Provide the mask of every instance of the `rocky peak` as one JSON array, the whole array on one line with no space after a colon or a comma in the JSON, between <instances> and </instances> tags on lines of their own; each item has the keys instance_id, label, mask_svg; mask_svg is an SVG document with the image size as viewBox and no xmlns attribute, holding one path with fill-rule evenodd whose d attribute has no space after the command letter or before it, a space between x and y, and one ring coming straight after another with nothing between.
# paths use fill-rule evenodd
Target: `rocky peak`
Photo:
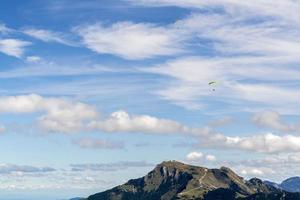
<instances>
[{"instance_id":1,"label":"rocky peak","mask_svg":"<svg viewBox=\"0 0 300 200\"><path fill-rule=\"evenodd\" d=\"M261 179L255 178L250 179L249 181L251 184L259 186L263 184L263 181Z\"/></svg>"},{"instance_id":2,"label":"rocky peak","mask_svg":"<svg viewBox=\"0 0 300 200\"><path fill-rule=\"evenodd\" d=\"M235 199L235 197L247 197L259 193L268 194L272 191L266 186L265 186L261 180L256 178L246 181L235 173L230 168L222 167L219 169L211 169L189 165L176 161L166 161L159 164L150 172L145 176L141 178L131 180L124 184L107 191L90 196L87 200L151 200L155 199L168 200L178 199L179 200L195 199L204 200L209 199L217 200L219 196L230 195Z\"/></svg>"}]
</instances>

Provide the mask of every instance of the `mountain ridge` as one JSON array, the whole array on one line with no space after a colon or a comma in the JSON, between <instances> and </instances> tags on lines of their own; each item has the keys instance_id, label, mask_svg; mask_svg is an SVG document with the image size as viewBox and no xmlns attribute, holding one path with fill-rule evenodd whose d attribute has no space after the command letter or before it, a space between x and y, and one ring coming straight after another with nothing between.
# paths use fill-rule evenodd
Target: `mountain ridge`
<instances>
[{"instance_id":1,"label":"mountain ridge","mask_svg":"<svg viewBox=\"0 0 300 200\"><path fill-rule=\"evenodd\" d=\"M105 191L94 194L88 197L87 200L193 200L233 200L237 199L242 200L253 200L257 199L276 200L300 200L300 194L297 193L293 194L264 183L263 181L257 178L246 180L238 175L228 167L222 167L219 169L211 169L203 167L185 164L177 161L164 161L156 166L155 168L143 177L130 180L124 184Z\"/></svg>"},{"instance_id":2,"label":"mountain ridge","mask_svg":"<svg viewBox=\"0 0 300 200\"><path fill-rule=\"evenodd\" d=\"M277 183L269 181L264 181L265 184L271 185L280 189L290 192L300 192L300 177L296 176L295 177L291 177L284 180L280 183Z\"/></svg>"}]
</instances>

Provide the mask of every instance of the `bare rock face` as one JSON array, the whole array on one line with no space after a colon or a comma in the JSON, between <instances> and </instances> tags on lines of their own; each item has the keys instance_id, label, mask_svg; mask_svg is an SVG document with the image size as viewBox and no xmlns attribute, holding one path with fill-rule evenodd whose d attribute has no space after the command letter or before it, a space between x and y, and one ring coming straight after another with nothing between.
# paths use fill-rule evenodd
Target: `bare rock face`
<instances>
[{"instance_id":1,"label":"bare rock face","mask_svg":"<svg viewBox=\"0 0 300 200\"><path fill-rule=\"evenodd\" d=\"M95 194L88 197L88 200L209 200L254 199L264 199L264 194L267 199L274 200L270 197L283 195L281 190L277 189L274 187L266 185L259 179L253 179L246 181L235 173L230 168L222 167L219 169L212 169L184 164L176 161L167 161L158 165L144 177L137 179L130 180L126 183L106 191ZM281 196L281 200L286 198ZM284 195L287 196L288 192Z\"/></svg>"}]
</instances>

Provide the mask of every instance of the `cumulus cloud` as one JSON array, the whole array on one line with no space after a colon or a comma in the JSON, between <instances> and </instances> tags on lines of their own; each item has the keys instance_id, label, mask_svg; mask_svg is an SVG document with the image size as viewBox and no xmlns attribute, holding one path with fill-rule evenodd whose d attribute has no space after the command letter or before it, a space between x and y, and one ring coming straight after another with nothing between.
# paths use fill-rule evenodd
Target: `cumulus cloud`
<instances>
[{"instance_id":1,"label":"cumulus cloud","mask_svg":"<svg viewBox=\"0 0 300 200\"><path fill-rule=\"evenodd\" d=\"M291 152L300 152L300 137L293 135L277 135L272 133L260 134L252 134L248 136L228 136L222 133L216 131L209 127L199 128L194 128L188 127L186 132L184 133L191 136L195 138L195 141L198 141L198 144L192 144L193 146L198 145L203 148L204 147L219 149L232 149L263 153L272 154L284 153Z\"/></svg>"},{"instance_id":2,"label":"cumulus cloud","mask_svg":"<svg viewBox=\"0 0 300 200\"><path fill-rule=\"evenodd\" d=\"M203 158L203 153L199 152L192 152L190 153L186 156L187 160L191 161L198 160Z\"/></svg>"},{"instance_id":3,"label":"cumulus cloud","mask_svg":"<svg viewBox=\"0 0 300 200\"><path fill-rule=\"evenodd\" d=\"M265 111L257 113L253 116L252 121L259 126L265 127L280 131L285 132L293 132L300 131L300 125L296 124L288 124L283 121L280 114L278 112L272 111Z\"/></svg>"},{"instance_id":4,"label":"cumulus cloud","mask_svg":"<svg viewBox=\"0 0 300 200\"><path fill-rule=\"evenodd\" d=\"M93 119L97 117L98 115L97 111L91 106L81 103L76 103L72 102L59 98L48 98L44 97L34 94L30 94L30 95L10 96L0 98L0 113L25 113L44 112L45 114L40 116L38 119L40 125L45 129L49 131L69 133L70 132L75 132L81 130L84 126L84 121Z\"/></svg>"},{"instance_id":5,"label":"cumulus cloud","mask_svg":"<svg viewBox=\"0 0 300 200\"><path fill-rule=\"evenodd\" d=\"M82 148L100 149L122 149L124 148L124 144L121 142L115 142L107 140L91 138L81 138L81 139L74 141L74 145L75 144Z\"/></svg>"},{"instance_id":6,"label":"cumulus cloud","mask_svg":"<svg viewBox=\"0 0 300 200\"><path fill-rule=\"evenodd\" d=\"M207 161L216 161L217 160L216 156L212 155L206 155L205 158Z\"/></svg>"},{"instance_id":7,"label":"cumulus cloud","mask_svg":"<svg viewBox=\"0 0 300 200\"><path fill-rule=\"evenodd\" d=\"M97 110L92 106L79 102L73 102L62 98L44 97L34 94L29 95L11 96L0 97L0 113L31 113L40 112L42 113L38 118L39 125L43 128L48 131L68 133L71 132L76 132L82 130L100 130L104 132L130 132L153 133L185 133L189 129L179 122L167 119L159 118L147 115L130 115L124 111L119 111L111 113L108 118L100 119L98 118L99 114ZM90 141L85 140L85 142L82 141L81 145L100 145L101 141L97 144Z\"/></svg>"},{"instance_id":8,"label":"cumulus cloud","mask_svg":"<svg viewBox=\"0 0 300 200\"><path fill-rule=\"evenodd\" d=\"M34 94L29 95L0 97L0 113L42 113L38 117L39 126L48 131L67 133L76 132L84 130L88 130L93 131L98 130L109 133L116 132L141 133L158 134L179 134L189 136L195 139L203 147L235 149L265 153L300 152L300 137L293 135L276 135L272 133L262 134L256 134L248 136L229 136L215 131L210 127L195 128L187 126L179 122L173 120L155 117L147 115L131 115L124 111L113 112L107 118L99 119L99 114L95 108L87 104L79 102L72 102L62 98L44 97ZM79 146L87 148L114 148L121 147L122 145L100 140L83 139L82 141L76 141ZM213 160L212 156L207 158Z\"/></svg>"},{"instance_id":9,"label":"cumulus cloud","mask_svg":"<svg viewBox=\"0 0 300 200\"><path fill-rule=\"evenodd\" d=\"M187 161L192 162L196 162L211 161L216 161L216 157L214 155L206 154L208 155L201 153L203 152L199 152L193 151L195 152L191 152L188 154L186 156Z\"/></svg>"},{"instance_id":10,"label":"cumulus cloud","mask_svg":"<svg viewBox=\"0 0 300 200\"><path fill-rule=\"evenodd\" d=\"M206 138L204 138L201 144L211 146L222 148L226 148L243 150L254 151L264 153L271 153L294 152L300 152L300 137L292 135L285 135L281 136L270 133L267 134L254 135L246 137L238 137L240 136L233 137L229 137L222 134L216 134Z\"/></svg>"},{"instance_id":11,"label":"cumulus cloud","mask_svg":"<svg viewBox=\"0 0 300 200\"><path fill-rule=\"evenodd\" d=\"M144 115L130 116L127 112L123 111L118 111L112 113L107 119L100 121L94 121L90 123L89 128L96 129L108 132L130 132L153 133L182 133L186 131L187 127L178 122L167 119L163 119L154 117L148 115Z\"/></svg>"},{"instance_id":12,"label":"cumulus cloud","mask_svg":"<svg viewBox=\"0 0 300 200\"><path fill-rule=\"evenodd\" d=\"M174 31L165 27L157 26L153 24L145 23L119 22L110 26L106 26L102 24L96 24L83 27L78 27L74 30L83 38L83 44L95 52L102 54L111 54L119 56L126 59L130 59L134 60L150 58L158 56L172 55L181 51L180 43L181 39Z\"/></svg>"},{"instance_id":13,"label":"cumulus cloud","mask_svg":"<svg viewBox=\"0 0 300 200\"><path fill-rule=\"evenodd\" d=\"M12 56L19 58L23 55L25 51L25 47L30 45L31 43L29 42L17 39L0 39L0 52L1 52L7 55Z\"/></svg>"},{"instance_id":14,"label":"cumulus cloud","mask_svg":"<svg viewBox=\"0 0 300 200\"><path fill-rule=\"evenodd\" d=\"M42 128L48 131L69 133L87 129L94 130L100 130L106 132L130 132L153 133L184 133L189 129L179 122L167 119L153 117L148 115L130 115L124 111L113 112L109 117L102 119L98 119L99 114L95 108L86 104L78 102L72 102L62 98L44 97L34 94L29 95L9 96L0 97L0 113L29 113L42 112L41 116L38 117L38 121ZM85 140L85 145L90 144L93 142Z\"/></svg>"},{"instance_id":15,"label":"cumulus cloud","mask_svg":"<svg viewBox=\"0 0 300 200\"><path fill-rule=\"evenodd\" d=\"M257 177L280 182L288 177L296 176L294 175L299 173L300 159L299 153L286 153L288 154L274 155L266 155L262 157L258 158L253 158L238 160L240 159L230 160L225 160L220 162L219 164L231 167L236 171L242 175L248 177L246 178L251 178L255 176Z\"/></svg>"},{"instance_id":16,"label":"cumulus cloud","mask_svg":"<svg viewBox=\"0 0 300 200\"><path fill-rule=\"evenodd\" d=\"M267 170L267 174L271 172L274 173L276 173L273 170L269 169L264 169L266 170L254 168L245 168L241 170L241 174L245 176L262 176L266 174L265 170L266 172Z\"/></svg>"}]
</instances>

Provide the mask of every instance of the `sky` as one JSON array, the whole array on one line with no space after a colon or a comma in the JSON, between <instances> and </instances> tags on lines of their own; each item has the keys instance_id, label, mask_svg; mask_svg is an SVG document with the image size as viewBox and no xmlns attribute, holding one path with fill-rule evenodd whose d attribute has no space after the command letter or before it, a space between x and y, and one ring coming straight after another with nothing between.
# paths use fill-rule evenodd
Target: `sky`
<instances>
[{"instance_id":1,"label":"sky","mask_svg":"<svg viewBox=\"0 0 300 200\"><path fill-rule=\"evenodd\" d=\"M1 0L0 6L0 199L11 200L64 199L79 196L85 197L123 183L130 179L143 176L161 162L167 160L176 160L195 165L216 168L228 166L245 178L258 177L262 179L280 182L289 177L299 175L300 171L300 71L299 67L300 61L300 2L293 0L254 0L250 2L235 0L89 0L85 1L75 0Z\"/></svg>"}]
</instances>

